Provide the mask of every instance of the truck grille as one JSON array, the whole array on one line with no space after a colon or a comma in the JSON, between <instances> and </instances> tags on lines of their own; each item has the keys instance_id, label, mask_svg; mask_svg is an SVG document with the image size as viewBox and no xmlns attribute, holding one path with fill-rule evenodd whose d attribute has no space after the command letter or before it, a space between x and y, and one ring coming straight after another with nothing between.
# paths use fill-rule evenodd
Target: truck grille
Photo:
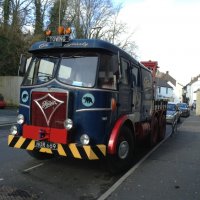
<instances>
[{"instance_id":1,"label":"truck grille","mask_svg":"<svg viewBox=\"0 0 200 200\"><path fill-rule=\"evenodd\" d=\"M63 122L64 122L66 118L67 108L67 93L63 93L51 92L52 93L44 92L32 92L31 114L31 124L37 126L47 127L54 128L64 128L64 126Z\"/></svg>"}]
</instances>

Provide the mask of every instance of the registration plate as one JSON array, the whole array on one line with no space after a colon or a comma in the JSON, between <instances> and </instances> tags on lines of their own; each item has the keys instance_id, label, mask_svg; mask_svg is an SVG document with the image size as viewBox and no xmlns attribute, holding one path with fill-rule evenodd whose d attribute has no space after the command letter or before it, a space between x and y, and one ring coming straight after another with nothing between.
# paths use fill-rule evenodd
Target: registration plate
<instances>
[{"instance_id":1,"label":"registration plate","mask_svg":"<svg viewBox=\"0 0 200 200\"><path fill-rule=\"evenodd\" d=\"M47 148L53 150L57 150L57 144L46 141L35 141L35 147L38 148Z\"/></svg>"}]
</instances>

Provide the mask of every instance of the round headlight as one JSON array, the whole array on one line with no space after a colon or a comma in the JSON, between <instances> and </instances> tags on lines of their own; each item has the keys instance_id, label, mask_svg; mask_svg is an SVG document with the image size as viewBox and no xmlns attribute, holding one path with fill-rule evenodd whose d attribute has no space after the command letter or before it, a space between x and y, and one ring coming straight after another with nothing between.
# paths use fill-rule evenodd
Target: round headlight
<instances>
[{"instance_id":1,"label":"round headlight","mask_svg":"<svg viewBox=\"0 0 200 200\"><path fill-rule=\"evenodd\" d=\"M10 131L12 135L16 135L17 133L17 127L13 125L10 130Z\"/></svg>"},{"instance_id":2,"label":"round headlight","mask_svg":"<svg viewBox=\"0 0 200 200\"><path fill-rule=\"evenodd\" d=\"M24 122L24 116L21 114L20 113L17 117L17 123L19 124L23 124Z\"/></svg>"},{"instance_id":3,"label":"round headlight","mask_svg":"<svg viewBox=\"0 0 200 200\"><path fill-rule=\"evenodd\" d=\"M66 119L64 123L64 127L68 130L72 129L73 125L73 121L70 119Z\"/></svg>"},{"instance_id":4,"label":"round headlight","mask_svg":"<svg viewBox=\"0 0 200 200\"><path fill-rule=\"evenodd\" d=\"M83 134L80 138L81 143L84 145L88 145L90 141L90 139L88 135L87 134Z\"/></svg>"}]
</instances>

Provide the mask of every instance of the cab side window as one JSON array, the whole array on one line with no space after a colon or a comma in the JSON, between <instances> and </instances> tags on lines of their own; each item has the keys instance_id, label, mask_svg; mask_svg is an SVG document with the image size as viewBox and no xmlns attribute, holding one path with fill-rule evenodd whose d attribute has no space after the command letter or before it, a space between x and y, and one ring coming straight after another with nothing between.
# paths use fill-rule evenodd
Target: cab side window
<instances>
[{"instance_id":1,"label":"cab side window","mask_svg":"<svg viewBox=\"0 0 200 200\"><path fill-rule=\"evenodd\" d=\"M153 82L151 73L147 70L143 68L141 69L142 75L142 80L141 78L142 82L141 80L142 84L142 88L145 94L144 100L145 99L152 99L153 97Z\"/></svg>"},{"instance_id":2,"label":"cab side window","mask_svg":"<svg viewBox=\"0 0 200 200\"><path fill-rule=\"evenodd\" d=\"M139 87L140 86L139 77L139 71L138 67L134 66L133 65L132 72L132 83L133 87Z\"/></svg>"},{"instance_id":3,"label":"cab side window","mask_svg":"<svg viewBox=\"0 0 200 200\"><path fill-rule=\"evenodd\" d=\"M144 91L148 90L152 90L152 88L153 82L151 73L149 73L146 69L142 69L142 81L143 89Z\"/></svg>"},{"instance_id":4,"label":"cab side window","mask_svg":"<svg viewBox=\"0 0 200 200\"><path fill-rule=\"evenodd\" d=\"M109 55L103 54L102 56L101 54L100 65L98 77L98 87L102 88L103 89L107 89L116 90L117 86L116 84L118 72L118 68L117 55Z\"/></svg>"},{"instance_id":5,"label":"cab side window","mask_svg":"<svg viewBox=\"0 0 200 200\"><path fill-rule=\"evenodd\" d=\"M122 73L122 77L121 80L122 84L128 85L128 76L129 64L126 60L122 59L121 64Z\"/></svg>"}]
</instances>

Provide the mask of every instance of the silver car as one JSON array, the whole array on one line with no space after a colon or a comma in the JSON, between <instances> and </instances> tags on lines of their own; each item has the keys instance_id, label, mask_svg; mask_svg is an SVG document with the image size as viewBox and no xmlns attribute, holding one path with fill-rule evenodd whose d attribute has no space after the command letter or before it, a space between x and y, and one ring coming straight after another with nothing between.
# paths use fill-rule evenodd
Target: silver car
<instances>
[{"instance_id":1,"label":"silver car","mask_svg":"<svg viewBox=\"0 0 200 200\"><path fill-rule=\"evenodd\" d=\"M172 124L176 123L180 121L180 117L181 113L176 103L172 102L168 102L167 109L166 117L166 121L168 124Z\"/></svg>"}]
</instances>

